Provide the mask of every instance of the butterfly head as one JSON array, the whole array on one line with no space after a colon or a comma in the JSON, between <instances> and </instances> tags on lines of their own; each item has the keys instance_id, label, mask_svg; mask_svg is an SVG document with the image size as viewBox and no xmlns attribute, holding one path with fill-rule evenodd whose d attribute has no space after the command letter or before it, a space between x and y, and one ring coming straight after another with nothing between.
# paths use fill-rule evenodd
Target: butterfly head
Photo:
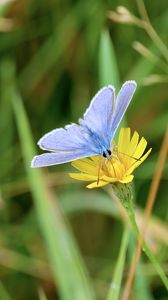
<instances>
[{"instance_id":1,"label":"butterfly head","mask_svg":"<svg viewBox=\"0 0 168 300\"><path fill-rule=\"evenodd\" d=\"M107 149L103 151L102 154L103 157L109 159L110 158L112 153L111 150L110 150Z\"/></svg>"}]
</instances>

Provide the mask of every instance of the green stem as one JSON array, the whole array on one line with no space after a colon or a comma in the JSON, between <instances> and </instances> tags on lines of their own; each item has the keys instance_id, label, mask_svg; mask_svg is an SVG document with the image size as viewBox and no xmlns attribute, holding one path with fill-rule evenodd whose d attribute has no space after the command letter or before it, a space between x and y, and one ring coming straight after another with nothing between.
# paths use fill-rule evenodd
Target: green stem
<instances>
[{"instance_id":1,"label":"green stem","mask_svg":"<svg viewBox=\"0 0 168 300\"><path fill-rule=\"evenodd\" d=\"M145 253L155 268L155 269L160 277L166 288L168 291L168 279L157 259L152 252L144 240L142 235L139 230L138 226L136 222L135 215L133 207L133 201L132 203L133 197L133 193L131 184L127 184L117 183L113 185L113 191L115 195L121 203L126 210L128 214L129 219L132 226L132 228L137 238L137 239L141 239L142 249Z\"/></svg>"},{"instance_id":2,"label":"green stem","mask_svg":"<svg viewBox=\"0 0 168 300\"><path fill-rule=\"evenodd\" d=\"M150 249L144 240L139 230L138 226L136 222L135 215L132 204L132 201L129 199L127 202L127 206L125 207L128 213L129 219L131 223L133 230L138 240L138 238L140 238L142 242L142 248L145 253L154 266L162 281L167 289L168 291L168 279L159 263Z\"/></svg>"},{"instance_id":3,"label":"green stem","mask_svg":"<svg viewBox=\"0 0 168 300\"><path fill-rule=\"evenodd\" d=\"M125 228L122 238L121 245L118 257L116 264L114 275L112 280L111 285L108 292L107 299L108 300L118 300L121 287L122 275L123 277L125 262L127 249L129 238L129 232L128 228Z\"/></svg>"}]
</instances>

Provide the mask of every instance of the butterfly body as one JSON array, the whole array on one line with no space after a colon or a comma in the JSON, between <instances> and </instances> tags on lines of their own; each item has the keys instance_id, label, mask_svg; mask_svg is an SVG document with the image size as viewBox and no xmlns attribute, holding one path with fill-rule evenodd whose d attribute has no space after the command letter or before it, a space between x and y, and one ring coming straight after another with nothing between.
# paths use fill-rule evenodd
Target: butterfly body
<instances>
[{"instance_id":1,"label":"butterfly body","mask_svg":"<svg viewBox=\"0 0 168 300\"><path fill-rule=\"evenodd\" d=\"M83 118L79 119L79 124L75 124L73 123L62 128L55 129L45 135L39 140L38 144L41 149L49 151L49 152L34 157L32 161L32 167L41 167L55 165L68 162L82 158L98 155L108 159L113 155L112 152L113 148L111 148L112 141L116 131L131 100L136 88L136 84L135 81L126 81L123 85L118 94L117 99L115 99L115 90L113 86L108 86L101 89L92 100L88 108L83 116Z\"/></svg>"},{"instance_id":2,"label":"butterfly body","mask_svg":"<svg viewBox=\"0 0 168 300\"><path fill-rule=\"evenodd\" d=\"M95 154L103 155L103 152L106 152L108 148L109 150L110 148L110 141L108 141L107 137L103 137L99 136L96 132L89 128L85 126L85 130L87 130L87 132L90 138L91 144L90 144L91 146L94 145L94 148L96 152ZM81 127L83 127L82 124Z\"/></svg>"}]
</instances>

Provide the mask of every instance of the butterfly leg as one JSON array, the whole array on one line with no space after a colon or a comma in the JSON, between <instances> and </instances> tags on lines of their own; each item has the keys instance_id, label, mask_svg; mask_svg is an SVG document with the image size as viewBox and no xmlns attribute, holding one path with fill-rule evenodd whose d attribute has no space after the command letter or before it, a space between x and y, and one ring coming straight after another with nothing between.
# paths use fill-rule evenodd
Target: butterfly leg
<instances>
[{"instance_id":1,"label":"butterfly leg","mask_svg":"<svg viewBox=\"0 0 168 300\"><path fill-rule=\"evenodd\" d=\"M111 158L112 158L112 156L114 157L114 155L112 155L111 156L111 157L106 159L105 162L106 170L108 174L109 177L111 177L111 175L109 171L108 165L106 164L110 163L112 165L113 173L114 171L114 176L117 177L116 170L115 170L113 162Z\"/></svg>"},{"instance_id":2,"label":"butterfly leg","mask_svg":"<svg viewBox=\"0 0 168 300\"><path fill-rule=\"evenodd\" d=\"M112 166L115 177L117 177L116 171L114 167L114 165L112 159L110 159L110 162Z\"/></svg>"},{"instance_id":3,"label":"butterfly leg","mask_svg":"<svg viewBox=\"0 0 168 300\"><path fill-rule=\"evenodd\" d=\"M98 186L99 183L100 175L101 167L102 169L103 158L100 158L99 162L98 171L97 184Z\"/></svg>"}]
</instances>

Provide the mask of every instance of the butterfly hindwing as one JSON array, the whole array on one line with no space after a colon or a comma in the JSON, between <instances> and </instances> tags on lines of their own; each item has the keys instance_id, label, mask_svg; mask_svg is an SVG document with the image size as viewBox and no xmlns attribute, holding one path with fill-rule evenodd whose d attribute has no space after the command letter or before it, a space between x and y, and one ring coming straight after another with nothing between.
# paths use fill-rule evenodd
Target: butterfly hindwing
<instances>
[{"instance_id":1,"label":"butterfly hindwing","mask_svg":"<svg viewBox=\"0 0 168 300\"><path fill-rule=\"evenodd\" d=\"M46 134L39 140L38 144L41 149L55 152L80 150L81 149L86 148L90 149L90 145L92 144L91 138L86 129L81 128L79 125L75 124L70 124L63 128L56 129Z\"/></svg>"},{"instance_id":2,"label":"butterfly hindwing","mask_svg":"<svg viewBox=\"0 0 168 300\"><path fill-rule=\"evenodd\" d=\"M94 155L93 152L83 149L79 150L76 150L69 152L64 151L55 153L45 153L34 157L31 164L32 167L43 167L55 165L68 162L82 158L87 157Z\"/></svg>"}]
</instances>

